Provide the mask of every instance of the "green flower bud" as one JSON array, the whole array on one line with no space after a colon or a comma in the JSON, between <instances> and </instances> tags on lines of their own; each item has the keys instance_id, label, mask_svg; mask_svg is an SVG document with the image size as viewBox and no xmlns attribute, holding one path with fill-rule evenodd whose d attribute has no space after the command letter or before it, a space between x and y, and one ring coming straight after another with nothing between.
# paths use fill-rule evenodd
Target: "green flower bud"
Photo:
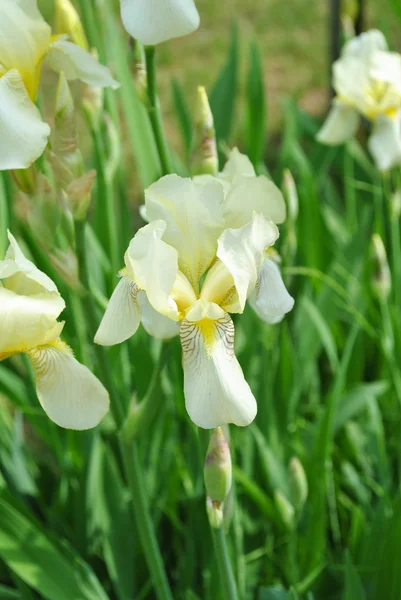
<instances>
[{"instance_id":1,"label":"green flower bud","mask_svg":"<svg viewBox=\"0 0 401 600\"><path fill-rule=\"evenodd\" d=\"M374 234L372 238L372 248L373 268L372 287L375 294L379 300L386 301L391 291L391 273L389 268L385 246L384 245L382 239L379 234Z\"/></svg>"},{"instance_id":2,"label":"green flower bud","mask_svg":"<svg viewBox=\"0 0 401 600\"><path fill-rule=\"evenodd\" d=\"M86 50L89 50L89 45L84 30L83 26L77 11L70 0L56 0L55 9L55 29L60 34L68 34L72 41Z\"/></svg>"},{"instance_id":3,"label":"green flower bud","mask_svg":"<svg viewBox=\"0 0 401 600\"><path fill-rule=\"evenodd\" d=\"M213 502L222 503L226 498L230 490L232 482L232 469L230 451L222 429L218 427L212 433L208 449L204 467L204 477L207 494Z\"/></svg>"},{"instance_id":4,"label":"green flower bud","mask_svg":"<svg viewBox=\"0 0 401 600\"><path fill-rule=\"evenodd\" d=\"M299 212L299 200L295 182L291 173L289 169L285 169L283 176L283 189L285 197L287 202L288 214L288 219L293 222L296 222Z\"/></svg>"},{"instance_id":5,"label":"green flower bud","mask_svg":"<svg viewBox=\"0 0 401 600\"><path fill-rule=\"evenodd\" d=\"M288 530L292 530L294 528L295 520L295 511L294 507L291 503L286 497L279 489L274 492L274 501L277 509L285 526Z\"/></svg>"},{"instance_id":6,"label":"green flower bud","mask_svg":"<svg viewBox=\"0 0 401 600\"><path fill-rule=\"evenodd\" d=\"M191 158L191 170L193 175L207 174L216 175L218 171L218 158L213 117L206 92L204 86L199 86L197 92L197 98L195 108L194 146Z\"/></svg>"},{"instance_id":7,"label":"green flower bud","mask_svg":"<svg viewBox=\"0 0 401 600\"><path fill-rule=\"evenodd\" d=\"M300 513L308 497L308 483L304 469L300 461L297 457L293 457L290 462L289 467L289 474L290 496L291 501L296 510Z\"/></svg>"},{"instance_id":8,"label":"green flower bud","mask_svg":"<svg viewBox=\"0 0 401 600\"><path fill-rule=\"evenodd\" d=\"M393 220L396 221L400 218L401 212L401 189L397 189L394 193L391 198L391 215Z\"/></svg>"}]
</instances>

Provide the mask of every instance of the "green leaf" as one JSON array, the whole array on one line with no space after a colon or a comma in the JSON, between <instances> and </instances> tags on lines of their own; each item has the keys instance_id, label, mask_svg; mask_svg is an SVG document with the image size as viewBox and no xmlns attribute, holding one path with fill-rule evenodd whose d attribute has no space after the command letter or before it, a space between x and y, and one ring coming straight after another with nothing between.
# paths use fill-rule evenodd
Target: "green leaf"
<instances>
[{"instance_id":1,"label":"green leaf","mask_svg":"<svg viewBox=\"0 0 401 600\"><path fill-rule=\"evenodd\" d=\"M250 47L249 65L246 86L246 123L245 134L247 154L255 167L263 161L263 154L265 146L266 130L266 103L264 87L262 60L258 42L253 40Z\"/></svg>"},{"instance_id":2,"label":"green leaf","mask_svg":"<svg viewBox=\"0 0 401 600\"><path fill-rule=\"evenodd\" d=\"M280 586L275 586L273 587L259 588L258 600L291 600L294 598L290 596L290 593Z\"/></svg>"},{"instance_id":3,"label":"green leaf","mask_svg":"<svg viewBox=\"0 0 401 600\"><path fill-rule=\"evenodd\" d=\"M191 150L192 136L193 129L191 115L186 100L181 84L175 77L172 82L172 86L173 100L178 123L182 136L187 157L189 156Z\"/></svg>"},{"instance_id":4,"label":"green leaf","mask_svg":"<svg viewBox=\"0 0 401 600\"><path fill-rule=\"evenodd\" d=\"M238 28L234 25L231 32L231 40L229 52L226 62L214 86L210 95L210 104L214 119L217 142L220 147L222 142L228 143L232 129L234 118L235 103L237 90L239 45L238 38Z\"/></svg>"},{"instance_id":5,"label":"green leaf","mask_svg":"<svg viewBox=\"0 0 401 600\"><path fill-rule=\"evenodd\" d=\"M332 370L335 371L339 364L339 362L336 345L334 338L327 323L322 314L314 303L305 295L302 299L302 303L315 327L331 365Z\"/></svg>"},{"instance_id":6,"label":"green leaf","mask_svg":"<svg viewBox=\"0 0 401 600\"><path fill-rule=\"evenodd\" d=\"M360 577L357 570L353 564L350 555L348 551L346 560L345 583L345 589L344 593L343 600L366 600L366 596L362 585Z\"/></svg>"},{"instance_id":7,"label":"green leaf","mask_svg":"<svg viewBox=\"0 0 401 600\"><path fill-rule=\"evenodd\" d=\"M336 414L334 429L336 433L343 427L346 422L359 414L373 400L385 393L389 386L388 382L384 381L378 381L376 382L360 384L354 389L341 396Z\"/></svg>"},{"instance_id":8,"label":"green leaf","mask_svg":"<svg viewBox=\"0 0 401 600\"><path fill-rule=\"evenodd\" d=\"M65 554L48 538L46 534L35 522L31 521L4 498L0 496L0 556L11 570L19 576L22 580L48 600L109 600L93 572L85 563Z\"/></svg>"}]
</instances>

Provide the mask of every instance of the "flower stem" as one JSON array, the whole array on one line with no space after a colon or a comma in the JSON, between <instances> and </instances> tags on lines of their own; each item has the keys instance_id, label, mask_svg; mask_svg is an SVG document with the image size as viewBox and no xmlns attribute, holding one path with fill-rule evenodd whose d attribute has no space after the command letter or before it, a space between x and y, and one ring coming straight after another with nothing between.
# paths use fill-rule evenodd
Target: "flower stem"
<instances>
[{"instance_id":1,"label":"flower stem","mask_svg":"<svg viewBox=\"0 0 401 600\"><path fill-rule=\"evenodd\" d=\"M169 153L164 133L161 112L157 92L156 63L155 46L146 46L145 49L147 88L148 112L157 147L162 169L163 175L171 173L171 169Z\"/></svg>"},{"instance_id":2,"label":"flower stem","mask_svg":"<svg viewBox=\"0 0 401 600\"><path fill-rule=\"evenodd\" d=\"M122 458L126 481L130 489L132 508L141 543L158 600L172 600L171 594L160 551L150 514L145 488L145 476L139 458L137 443L130 445L124 444L118 435L118 445ZM76 248L79 267L79 274L81 282L89 294L83 303L89 325L89 331L92 337L95 333L97 327L95 302L90 291L89 268L86 247L86 221L75 222ZM104 382L110 394L111 402L110 407L118 430L120 430L125 418L125 411L118 393L115 387L107 357L102 347L95 345L96 354Z\"/></svg>"},{"instance_id":3,"label":"flower stem","mask_svg":"<svg viewBox=\"0 0 401 600\"><path fill-rule=\"evenodd\" d=\"M220 577L224 592L224 596L226 600L237 600L239 599L237 587L228 553L224 528L224 525L218 529L211 527L216 558L217 560Z\"/></svg>"}]
</instances>

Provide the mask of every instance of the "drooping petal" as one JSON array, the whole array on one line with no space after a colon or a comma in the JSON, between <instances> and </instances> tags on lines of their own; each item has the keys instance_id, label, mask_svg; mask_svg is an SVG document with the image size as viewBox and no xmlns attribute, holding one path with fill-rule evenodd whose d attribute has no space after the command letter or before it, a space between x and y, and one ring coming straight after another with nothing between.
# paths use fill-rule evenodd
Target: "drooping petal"
<instances>
[{"instance_id":1,"label":"drooping petal","mask_svg":"<svg viewBox=\"0 0 401 600\"><path fill-rule=\"evenodd\" d=\"M294 300L290 295L287 290L282 279L279 267L273 259L266 258L259 273L257 285L255 289L249 298L249 302L256 313L262 320L268 323L273 324L280 322L289 311L291 311L294 305Z\"/></svg>"},{"instance_id":2,"label":"drooping petal","mask_svg":"<svg viewBox=\"0 0 401 600\"><path fill-rule=\"evenodd\" d=\"M234 180L224 202L224 216L225 226L231 228L239 228L251 221L254 211L263 215L275 223L284 223L286 216L286 209L283 195L277 186L265 176L252 177L238 175Z\"/></svg>"},{"instance_id":3,"label":"drooping petal","mask_svg":"<svg viewBox=\"0 0 401 600\"><path fill-rule=\"evenodd\" d=\"M5 288L0 285L0 352L20 352L42 344L48 343L59 337L64 323L57 323L57 319L66 305L58 293L43 293L29 296L19 295Z\"/></svg>"},{"instance_id":4,"label":"drooping petal","mask_svg":"<svg viewBox=\"0 0 401 600\"><path fill-rule=\"evenodd\" d=\"M163 219L167 225L163 239L178 251L179 263L179 268L188 278L196 291L201 277L215 257L218 237L223 230L222 206L224 199L224 192L220 183L216 180L205 183L196 183L187 178L183 178L176 175L169 175L162 178L147 189L145 193L146 213L149 220Z\"/></svg>"},{"instance_id":5,"label":"drooping petal","mask_svg":"<svg viewBox=\"0 0 401 600\"><path fill-rule=\"evenodd\" d=\"M380 171L386 171L397 165L401 165L401 110L394 116L380 115L375 120L372 132L368 142L368 146L377 166Z\"/></svg>"},{"instance_id":6,"label":"drooping petal","mask_svg":"<svg viewBox=\"0 0 401 600\"><path fill-rule=\"evenodd\" d=\"M217 256L232 275L237 293L241 313L244 309L246 301L256 285L259 271L263 263L265 249L273 244L278 237L278 230L276 226L262 215L254 213L251 222L238 229L228 229L219 237ZM204 287L208 281L206 276ZM208 299L213 301L212 297Z\"/></svg>"},{"instance_id":7,"label":"drooping petal","mask_svg":"<svg viewBox=\"0 0 401 600\"><path fill-rule=\"evenodd\" d=\"M121 13L123 24L130 35L145 45L155 45L170 39L183 36L191 33L198 28L200 19L193 0L121 0Z\"/></svg>"},{"instance_id":8,"label":"drooping petal","mask_svg":"<svg viewBox=\"0 0 401 600\"><path fill-rule=\"evenodd\" d=\"M138 301L138 286L133 282L129 276L126 275L121 277L109 301L107 308L94 339L95 343L105 346L109 346L120 343L130 338L137 330L139 326L141 318L141 312Z\"/></svg>"},{"instance_id":9,"label":"drooping petal","mask_svg":"<svg viewBox=\"0 0 401 600\"><path fill-rule=\"evenodd\" d=\"M53 345L42 346L32 350L28 354L35 370L37 395L44 410L51 420L61 427L76 430L85 430L97 426L109 409L109 394L101 383L88 368L80 364L74 357L70 349L61 342L57 342Z\"/></svg>"},{"instance_id":10,"label":"drooping petal","mask_svg":"<svg viewBox=\"0 0 401 600\"><path fill-rule=\"evenodd\" d=\"M322 127L316 137L319 142L329 145L334 145L341 144L351 139L355 134L357 130L359 122L359 115L356 109L338 100L334 100L333 105Z\"/></svg>"},{"instance_id":11,"label":"drooping petal","mask_svg":"<svg viewBox=\"0 0 401 600\"><path fill-rule=\"evenodd\" d=\"M234 324L227 313L223 318L216 321L206 320L196 323L186 321L182 322L180 333L183 354L184 388L186 406L189 416L196 425L203 428L214 428L230 422L240 426L245 426L252 422L256 415L257 410L256 401L244 377L242 370L234 353Z\"/></svg>"},{"instance_id":12,"label":"drooping petal","mask_svg":"<svg viewBox=\"0 0 401 600\"><path fill-rule=\"evenodd\" d=\"M178 335L180 328L180 323L162 315L154 309L147 298L146 293L141 290L138 295L138 299L141 310L141 321L143 326L148 333L155 338L160 339L169 339Z\"/></svg>"},{"instance_id":13,"label":"drooping petal","mask_svg":"<svg viewBox=\"0 0 401 600\"><path fill-rule=\"evenodd\" d=\"M6 288L20 295L30 295L48 292L54 292L58 294L57 288L53 281L44 273L37 268L33 263L26 258L13 235L8 231L8 237L10 244L4 260L0 262L0 279L6 280L5 285Z\"/></svg>"},{"instance_id":14,"label":"drooping petal","mask_svg":"<svg viewBox=\"0 0 401 600\"><path fill-rule=\"evenodd\" d=\"M118 88L120 84L114 80L109 69L100 63L88 52L79 46L63 39L59 39L52 43L51 47L46 57L47 61L54 70L58 72L64 72L65 77L69 80L74 80L78 79L90 86L97 87L105 87Z\"/></svg>"},{"instance_id":15,"label":"drooping petal","mask_svg":"<svg viewBox=\"0 0 401 600\"><path fill-rule=\"evenodd\" d=\"M45 149L50 131L48 124L44 123L37 108L30 99L26 88L18 71L12 69L0 78L0 170L7 170L28 168L33 162L39 158Z\"/></svg>"},{"instance_id":16,"label":"drooping petal","mask_svg":"<svg viewBox=\"0 0 401 600\"><path fill-rule=\"evenodd\" d=\"M170 296L178 271L178 257L176 249L162 240L166 230L166 223L161 220L156 220L141 228L131 241L125 256L125 263L130 276L140 289L146 291L149 302L158 312L170 318L177 319L178 315L177 306Z\"/></svg>"}]
</instances>

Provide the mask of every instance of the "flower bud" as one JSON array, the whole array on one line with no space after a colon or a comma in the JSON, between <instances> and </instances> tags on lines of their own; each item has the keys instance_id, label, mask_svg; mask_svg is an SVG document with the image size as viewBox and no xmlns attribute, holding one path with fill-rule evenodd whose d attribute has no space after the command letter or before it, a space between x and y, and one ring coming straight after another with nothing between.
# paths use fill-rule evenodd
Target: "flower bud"
<instances>
[{"instance_id":1,"label":"flower bud","mask_svg":"<svg viewBox=\"0 0 401 600\"><path fill-rule=\"evenodd\" d=\"M81 178L76 179L70 183L66 190L67 195L70 201L72 214L75 221L80 221L85 219L90 205L93 185L97 174L95 170L91 170L80 177Z\"/></svg>"},{"instance_id":2,"label":"flower bud","mask_svg":"<svg viewBox=\"0 0 401 600\"><path fill-rule=\"evenodd\" d=\"M394 193L391 198L391 216L394 221L396 221L400 218L401 212L401 189L397 189Z\"/></svg>"},{"instance_id":3,"label":"flower bud","mask_svg":"<svg viewBox=\"0 0 401 600\"><path fill-rule=\"evenodd\" d=\"M277 509L285 526L288 530L292 530L294 526L295 522L295 512L294 508L292 504L280 490L276 490L274 493L274 501Z\"/></svg>"},{"instance_id":4,"label":"flower bud","mask_svg":"<svg viewBox=\"0 0 401 600\"><path fill-rule=\"evenodd\" d=\"M206 501L206 505L207 513L209 521L211 527L215 529L220 529L222 526L224 521L223 504L221 503L212 501L208 495Z\"/></svg>"},{"instance_id":5,"label":"flower bud","mask_svg":"<svg viewBox=\"0 0 401 600\"><path fill-rule=\"evenodd\" d=\"M296 187L295 182L291 173L288 169L285 168L283 178L283 188L285 197L287 201L288 215L289 220L295 222L297 219L299 212L299 202L298 195Z\"/></svg>"},{"instance_id":6,"label":"flower bud","mask_svg":"<svg viewBox=\"0 0 401 600\"><path fill-rule=\"evenodd\" d=\"M191 170L193 175L207 174L216 175L218 171L218 159L214 123L213 118L205 88L199 85L197 92L197 97L195 107L194 147L191 158Z\"/></svg>"},{"instance_id":7,"label":"flower bud","mask_svg":"<svg viewBox=\"0 0 401 600\"><path fill-rule=\"evenodd\" d=\"M207 494L213 502L223 503L230 490L232 482L232 470L230 450L222 429L219 427L213 430L210 440L204 467L204 477Z\"/></svg>"},{"instance_id":8,"label":"flower bud","mask_svg":"<svg viewBox=\"0 0 401 600\"><path fill-rule=\"evenodd\" d=\"M290 497L292 504L299 513L301 511L307 499L308 493L308 483L304 469L299 459L294 456L291 460L289 466L289 475Z\"/></svg>"},{"instance_id":9,"label":"flower bud","mask_svg":"<svg viewBox=\"0 0 401 600\"><path fill-rule=\"evenodd\" d=\"M372 248L373 268L372 287L375 294L379 300L386 301L391 291L391 274L388 263L386 251L382 239L379 234L374 234L372 238Z\"/></svg>"},{"instance_id":10,"label":"flower bud","mask_svg":"<svg viewBox=\"0 0 401 600\"><path fill-rule=\"evenodd\" d=\"M79 15L70 0L56 0L55 7L55 25L56 31L60 34L68 34L74 43L87 50L89 49L89 45Z\"/></svg>"}]
</instances>

